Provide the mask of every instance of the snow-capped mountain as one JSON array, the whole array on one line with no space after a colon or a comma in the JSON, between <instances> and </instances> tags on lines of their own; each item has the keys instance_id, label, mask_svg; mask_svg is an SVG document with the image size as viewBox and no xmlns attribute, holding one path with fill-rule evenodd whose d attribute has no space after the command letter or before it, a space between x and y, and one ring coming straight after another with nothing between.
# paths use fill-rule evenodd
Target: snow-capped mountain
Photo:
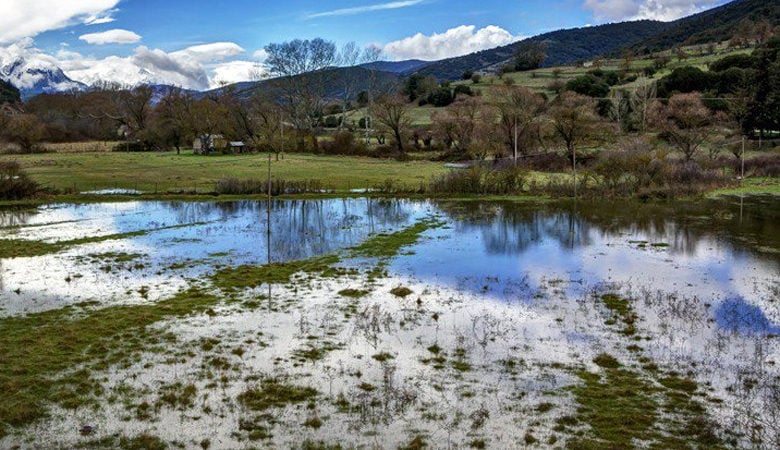
<instances>
[{"instance_id":1,"label":"snow-capped mountain","mask_svg":"<svg viewBox=\"0 0 780 450\"><path fill-rule=\"evenodd\" d=\"M23 99L43 93L68 91L74 89L83 90L86 86L69 78L58 65L54 58L39 52L29 52L29 45L19 43L4 48L0 47L0 79L10 83L19 89Z\"/></svg>"}]
</instances>

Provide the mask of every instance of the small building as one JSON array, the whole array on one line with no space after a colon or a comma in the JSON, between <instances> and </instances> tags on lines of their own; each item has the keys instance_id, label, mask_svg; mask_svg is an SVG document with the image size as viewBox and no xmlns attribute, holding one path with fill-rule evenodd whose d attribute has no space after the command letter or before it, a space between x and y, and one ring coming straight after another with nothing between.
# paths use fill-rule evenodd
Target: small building
<instances>
[{"instance_id":1,"label":"small building","mask_svg":"<svg viewBox=\"0 0 780 450\"><path fill-rule=\"evenodd\" d=\"M246 144L242 141L231 141L229 144L230 151L233 153L242 153L244 152L246 148Z\"/></svg>"}]
</instances>

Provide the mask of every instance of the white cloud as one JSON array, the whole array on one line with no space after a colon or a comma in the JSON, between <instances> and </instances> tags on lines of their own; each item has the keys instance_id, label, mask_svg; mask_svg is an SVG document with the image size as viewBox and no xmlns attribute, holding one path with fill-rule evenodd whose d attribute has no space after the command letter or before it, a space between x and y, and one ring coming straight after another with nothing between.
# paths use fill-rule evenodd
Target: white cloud
<instances>
[{"instance_id":1,"label":"white cloud","mask_svg":"<svg viewBox=\"0 0 780 450\"><path fill-rule=\"evenodd\" d=\"M103 32L86 34L79 37L79 39L90 44L101 45L113 43L120 44L130 44L139 42L141 40L141 36L131 31L120 29L114 29Z\"/></svg>"},{"instance_id":2,"label":"white cloud","mask_svg":"<svg viewBox=\"0 0 780 450\"><path fill-rule=\"evenodd\" d=\"M458 27L450 29L443 33L435 33L429 36L419 33L414 36L385 44L383 48L384 52L397 60L413 59L436 60L464 55L483 50L509 44L523 38L519 36L514 36L505 29L492 25L479 29L472 25L463 25Z\"/></svg>"},{"instance_id":3,"label":"white cloud","mask_svg":"<svg viewBox=\"0 0 780 450\"><path fill-rule=\"evenodd\" d=\"M257 60L259 62L264 62L268 59L269 55L267 51L263 49L259 49L253 53L253 58Z\"/></svg>"},{"instance_id":4,"label":"white cloud","mask_svg":"<svg viewBox=\"0 0 780 450\"><path fill-rule=\"evenodd\" d=\"M396 1L387 3L368 5L363 6L337 9L318 13L310 14L306 16L309 19L338 16L361 14L363 13L384 10L398 9L416 5L421 3L425 0L407 0L403 1Z\"/></svg>"},{"instance_id":5,"label":"white cloud","mask_svg":"<svg viewBox=\"0 0 780 450\"><path fill-rule=\"evenodd\" d=\"M229 84L246 81L253 81L263 79L269 75L267 68L260 63L249 61L232 61L217 65L213 70L210 87L215 88L225 84Z\"/></svg>"},{"instance_id":6,"label":"white cloud","mask_svg":"<svg viewBox=\"0 0 780 450\"><path fill-rule=\"evenodd\" d=\"M725 3L726 0L585 0L583 6L587 10L591 11L595 19L600 22L614 22L618 21L646 19L666 21L670 21L706 10L715 6Z\"/></svg>"},{"instance_id":7,"label":"white cloud","mask_svg":"<svg viewBox=\"0 0 780 450\"><path fill-rule=\"evenodd\" d=\"M188 58L204 63L209 62L219 61L245 53L245 50L237 44L230 42L219 42L199 45L189 47L183 50L171 53L177 57Z\"/></svg>"},{"instance_id":8,"label":"white cloud","mask_svg":"<svg viewBox=\"0 0 780 450\"><path fill-rule=\"evenodd\" d=\"M86 25L96 25L110 23L117 20L113 17L119 10L117 9L113 9L108 11L97 14L90 15L83 19L83 23Z\"/></svg>"},{"instance_id":9,"label":"white cloud","mask_svg":"<svg viewBox=\"0 0 780 450\"><path fill-rule=\"evenodd\" d=\"M76 1L60 0L2 0L0 19L0 43L11 43L27 37L33 37L40 33L50 30L59 29L92 17L97 18L106 12L112 10L121 0L80 0Z\"/></svg>"}]
</instances>

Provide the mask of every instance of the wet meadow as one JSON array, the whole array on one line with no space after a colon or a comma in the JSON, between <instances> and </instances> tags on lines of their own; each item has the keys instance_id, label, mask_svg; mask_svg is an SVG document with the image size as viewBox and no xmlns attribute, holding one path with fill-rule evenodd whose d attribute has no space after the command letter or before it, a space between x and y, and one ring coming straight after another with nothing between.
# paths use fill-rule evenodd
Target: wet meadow
<instances>
[{"instance_id":1,"label":"wet meadow","mask_svg":"<svg viewBox=\"0 0 780 450\"><path fill-rule=\"evenodd\" d=\"M210 202L151 201L53 205L0 212L0 448L573 448L778 448L780 444L780 204L770 195L671 202L473 201L364 198Z\"/></svg>"}]
</instances>

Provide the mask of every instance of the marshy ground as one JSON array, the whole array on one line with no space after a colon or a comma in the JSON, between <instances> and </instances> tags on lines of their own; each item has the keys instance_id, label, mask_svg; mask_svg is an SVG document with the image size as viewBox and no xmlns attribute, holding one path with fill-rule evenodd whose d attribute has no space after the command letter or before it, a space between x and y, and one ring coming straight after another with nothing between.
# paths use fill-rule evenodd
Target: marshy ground
<instances>
[{"instance_id":1,"label":"marshy ground","mask_svg":"<svg viewBox=\"0 0 780 450\"><path fill-rule=\"evenodd\" d=\"M3 214L0 242L0 392L0 447L39 448L495 448L776 448L780 442L780 235L777 204L771 198L729 199L684 204L646 205L521 204L502 202L440 202L360 199L274 202L269 240L264 202L200 203L149 202L58 206Z\"/></svg>"}]
</instances>

